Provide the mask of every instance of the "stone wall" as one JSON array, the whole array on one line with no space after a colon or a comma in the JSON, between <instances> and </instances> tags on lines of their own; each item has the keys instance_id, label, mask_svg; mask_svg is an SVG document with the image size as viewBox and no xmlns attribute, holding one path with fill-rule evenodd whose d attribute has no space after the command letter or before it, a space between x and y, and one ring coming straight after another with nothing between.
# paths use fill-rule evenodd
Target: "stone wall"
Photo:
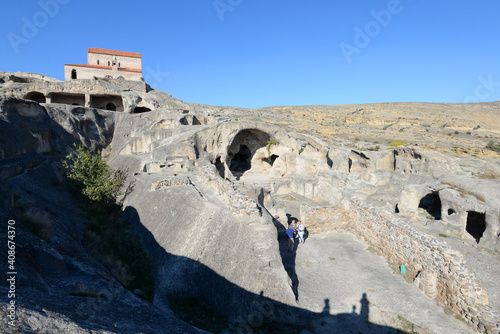
<instances>
[{"instance_id":1,"label":"stone wall","mask_svg":"<svg viewBox=\"0 0 500 334\"><path fill-rule=\"evenodd\" d=\"M110 82L121 87L139 92L143 92L146 93L148 89L147 85L144 81L140 80L141 81L133 80L115 79L111 79L107 78L109 79L102 79L100 80L105 80Z\"/></svg>"},{"instance_id":2,"label":"stone wall","mask_svg":"<svg viewBox=\"0 0 500 334\"><path fill-rule=\"evenodd\" d=\"M301 217L300 218L311 235L323 233L340 229L346 230L349 219L346 212L343 208L327 206L319 207L311 207L307 205L301 205L300 212Z\"/></svg>"},{"instance_id":3,"label":"stone wall","mask_svg":"<svg viewBox=\"0 0 500 334\"><path fill-rule=\"evenodd\" d=\"M177 178L166 179L154 182L151 186L151 190L153 191L174 186L181 186L192 185L192 184L191 180L187 177L175 177Z\"/></svg>"},{"instance_id":4,"label":"stone wall","mask_svg":"<svg viewBox=\"0 0 500 334\"><path fill-rule=\"evenodd\" d=\"M115 55L100 53L96 53L88 52L87 57L87 64L91 65L108 66L112 65L113 60L115 60L117 65L120 63L118 67L125 68L137 69L142 70L142 59L139 57L131 57Z\"/></svg>"},{"instance_id":5,"label":"stone wall","mask_svg":"<svg viewBox=\"0 0 500 334\"><path fill-rule=\"evenodd\" d=\"M76 70L77 79L92 79L95 77L102 78L108 76L116 79L121 76L126 80L131 80L140 81L142 76L142 72L138 70L132 70L118 69L114 70L110 67L105 66L101 67L87 65L73 64L64 65L65 81L71 80L72 76L72 70Z\"/></svg>"},{"instance_id":6,"label":"stone wall","mask_svg":"<svg viewBox=\"0 0 500 334\"><path fill-rule=\"evenodd\" d=\"M488 296L479 283L474 273L467 265L461 253L451 248L447 244L440 240L417 230L405 221L387 211L372 207L357 200L349 201L345 208L301 206L301 217L304 221L310 233L318 233L337 230L346 230L362 238L390 263L398 266L406 265L406 274L430 298L435 300L444 307L451 309L453 313L459 315L464 319L477 331L483 333L500 333L500 315L494 312L488 305Z\"/></svg>"},{"instance_id":7,"label":"stone wall","mask_svg":"<svg viewBox=\"0 0 500 334\"><path fill-rule=\"evenodd\" d=\"M256 201L248 197L235 189L233 183L220 177L214 165L207 164L198 168L198 174L204 184L218 193L229 205L231 212L235 215L245 214L251 216L260 217L262 214L261 209L256 202Z\"/></svg>"}]
</instances>

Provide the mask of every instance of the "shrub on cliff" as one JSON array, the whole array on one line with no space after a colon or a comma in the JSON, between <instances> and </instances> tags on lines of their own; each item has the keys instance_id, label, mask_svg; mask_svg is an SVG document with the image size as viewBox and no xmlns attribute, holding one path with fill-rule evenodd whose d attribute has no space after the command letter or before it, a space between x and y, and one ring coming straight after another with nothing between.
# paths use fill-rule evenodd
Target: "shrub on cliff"
<instances>
[{"instance_id":1,"label":"shrub on cliff","mask_svg":"<svg viewBox=\"0 0 500 334\"><path fill-rule=\"evenodd\" d=\"M100 150L95 155L87 149L81 144L78 148L75 143L75 151L70 153L63 162L64 167L68 170L67 175L70 182L78 188L84 196L95 202L108 203L114 199L122 187L126 176L121 172L112 170L101 158Z\"/></svg>"},{"instance_id":2,"label":"shrub on cliff","mask_svg":"<svg viewBox=\"0 0 500 334\"><path fill-rule=\"evenodd\" d=\"M389 144L389 146L395 148L399 146L404 146L404 143L398 140L397 140L393 141L393 142Z\"/></svg>"},{"instance_id":3,"label":"shrub on cliff","mask_svg":"<svg viewBox=\"0 0 500 334\"><path fill-rule=\"evenodd\" d=\"M499 143L495 143L492 139L486 146L486 148L487 148L493 151L500 153L500 141Z\"/></svg>"}]
</instances>

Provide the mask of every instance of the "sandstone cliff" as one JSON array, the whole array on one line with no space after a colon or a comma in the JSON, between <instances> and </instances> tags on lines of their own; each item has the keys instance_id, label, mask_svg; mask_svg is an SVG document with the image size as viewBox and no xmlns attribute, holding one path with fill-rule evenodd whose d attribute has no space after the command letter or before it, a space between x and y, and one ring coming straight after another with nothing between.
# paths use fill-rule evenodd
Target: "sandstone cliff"
<instances>
[{"instance_id":1,"label":"sandstone cliff","mask_svg":"<svg viewBox=\"0 0 500 334\"><path fill-rule=\"evenodd\" d=\"M490 140L498 141L500 133L499 103L462 105L402 103L338 106L275 107L256 110L185 103L147 86L131 88L126 82L100 80L75 80L64 82L34 74L1 72L0 77L0 162L2 194L1 214L4 221L14 218L13 202L45 212L53 222L53 230L45 241L20 228L18 257L22 300L19 317L25 331L49 332L54 328L77 332L117 331L124 332L161 332L166 325L174 332L195 332L199 331L172 315L170 300L188 297L203 301L222 314L227 315L233 325L255 313L255 305L270 303L284 314L280 321L300 322L286 312L305 312L309 318L315 314L296 306L293 274L285 270L279 239L290 216L304 214L308 207L337 208L354 198L398 215L430 233L438 230L493 252L500 252L500 166L498 153L484 148ZM94 150L100 149L112 167L127 172L126 191L122 198L124 211L142 242L151 262L156 286L154 304L150 304L122 288L116 280L80 246L86 219L78 215L79 208L62 185L65 176L59 161L71 150L73 143L82 143ZM74 290L96 291L93 297L76 297ZM490 290L490 303L500 306L500 295ZM388 145L399 139L406 145ZM495 282L485 282L496 290ZM97 309L89 313L81 308ZM434 231L427 228L431 220Z\"/></svg>"}]
</instances>

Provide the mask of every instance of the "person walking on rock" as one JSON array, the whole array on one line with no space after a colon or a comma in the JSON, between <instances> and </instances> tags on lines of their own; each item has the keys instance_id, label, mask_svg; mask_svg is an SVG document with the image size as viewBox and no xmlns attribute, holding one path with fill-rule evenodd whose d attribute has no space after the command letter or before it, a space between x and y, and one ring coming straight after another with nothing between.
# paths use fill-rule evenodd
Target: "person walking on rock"
<instances>
[{"instance_id":1,"label":"person walking on rock","mask_svg":"<svg viewBox=\"0 0 500 334\"><path fill-rule=\"evenodd\" d=\"M286 230L288 246L288 250L289 252L293 252L294 244L294 234L295 230L292 226L291 223Z\"/></svg>"},{"instance_id":2,"label":"person walking on rock","mask_svg":"<svg viewBox=\"0 0 500 334\"><path fill-rule=\"evenodd\" d=\"M303 244L304 242L304 234L305 228L302 222L299 220L297 225L298 235L299 242Z\"/></svg>"}]
</instances>

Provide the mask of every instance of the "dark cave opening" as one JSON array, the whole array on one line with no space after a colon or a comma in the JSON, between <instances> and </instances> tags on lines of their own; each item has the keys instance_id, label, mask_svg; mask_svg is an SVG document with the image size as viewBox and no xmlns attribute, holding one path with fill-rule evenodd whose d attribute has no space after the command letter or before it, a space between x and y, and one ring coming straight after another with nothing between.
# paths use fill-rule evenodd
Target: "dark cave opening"
<instances>
[{"instance_id":1,"label":"dark cave opening","mask_svg":"<svg viewBox=\"0 0 500 334\"><path fill-rule=\"evenodd\" d=\"M151 110L150 108L144 107L135 107L133 113L139 113L150 112Z\"/></svg>"},{"instance_id":2,"label":"dark cave opening","mask_svg":"<svg viewBox=\"0 0 500 334\"><path fill-rule=\"evenodd\" d=\"M229 169L235 177L239 179L244 173L252 168L252 159L256 151L267 146L270 139L270 135L258 129L244 129L237 134L232 141L228 149L226 162L229 167Z\"/></svg>"},{"instance_id":3,"label":"dark cave opening","mask_svg":"<svg viewBox=\"0 0 500 334\"><path fill-rule=\"evenodd\" d=\"M272 155L268 158L265 160L272 166L273 166L275 161L276 161L277 158L279 158L279 156L274 154Z\"/></svg>"},{"instance_id":4,"label":"dark cave opening","mask_svg":"<svg viewBox=\"0 0 500 334\"><path fill-rule=\"evenodd\" d=\"M26 94L24 98L27 99L40 103L46 103L46 98L42 93L34 91L35 92L30 92L27 94Z\"/></svg>"},{"instance_id":5,"label":"dark cave opening","mask_svg":"<svg viewBox=\"0 0 500 334\"><path fill-rule=\"evenodd\" d=\"M436 220L440 220L441 218L441 200L440 200L438 192L433 192L428 194L421 199L419 204L419 208L422 208L426 210L428 214Z\"/></svg>"},{"instance_id":6,"label":"dark cave opening","mask_svg":"<svg viewBox=\"0 0 500 334\"><path fill-rule=\"evenodd\" d=\"M467 217L466 230L471 236L475 238L476 242L479 243L486 229L486 224L485 213L480 213L473 211L468 211L467 213Z\"/></svg>"},{"instance_id":7,"label":"dark cave opening","mask_svg":"<svg viewBox=\"0 0 500 334\"><path fill-rule=\"evenodd\" d=\"M222 162L220 157L217 157L216 161L215 162L215 166L220 176L224 179L225 177L225 168L223 163Z\"/></svg>"},{"instance_id":8,"label":"dark cave opening","mask_svg":"<svg viewBox=\"0 0 500 334\"><path fill-rule=\"evenodd\" d=\"M116 107L113 103L109 102L111 103L107 103L106 106L106 110L115 111L116 111Z\"/></svg>"},{"instance_id":9,"label":"dark cave opening","mask_svg":"<svg viewBox=\"0 0 500 334\"><path fill-rule=\"evenodd\" d=\"M233 173L234 174L242 174L246 171L250 169L251 169L251 162L252 154L249 148L245 145L240 145L240 149L239 150L234 156L232 160L231 159L230 169Z\"/></svg>"}]
</instances>

